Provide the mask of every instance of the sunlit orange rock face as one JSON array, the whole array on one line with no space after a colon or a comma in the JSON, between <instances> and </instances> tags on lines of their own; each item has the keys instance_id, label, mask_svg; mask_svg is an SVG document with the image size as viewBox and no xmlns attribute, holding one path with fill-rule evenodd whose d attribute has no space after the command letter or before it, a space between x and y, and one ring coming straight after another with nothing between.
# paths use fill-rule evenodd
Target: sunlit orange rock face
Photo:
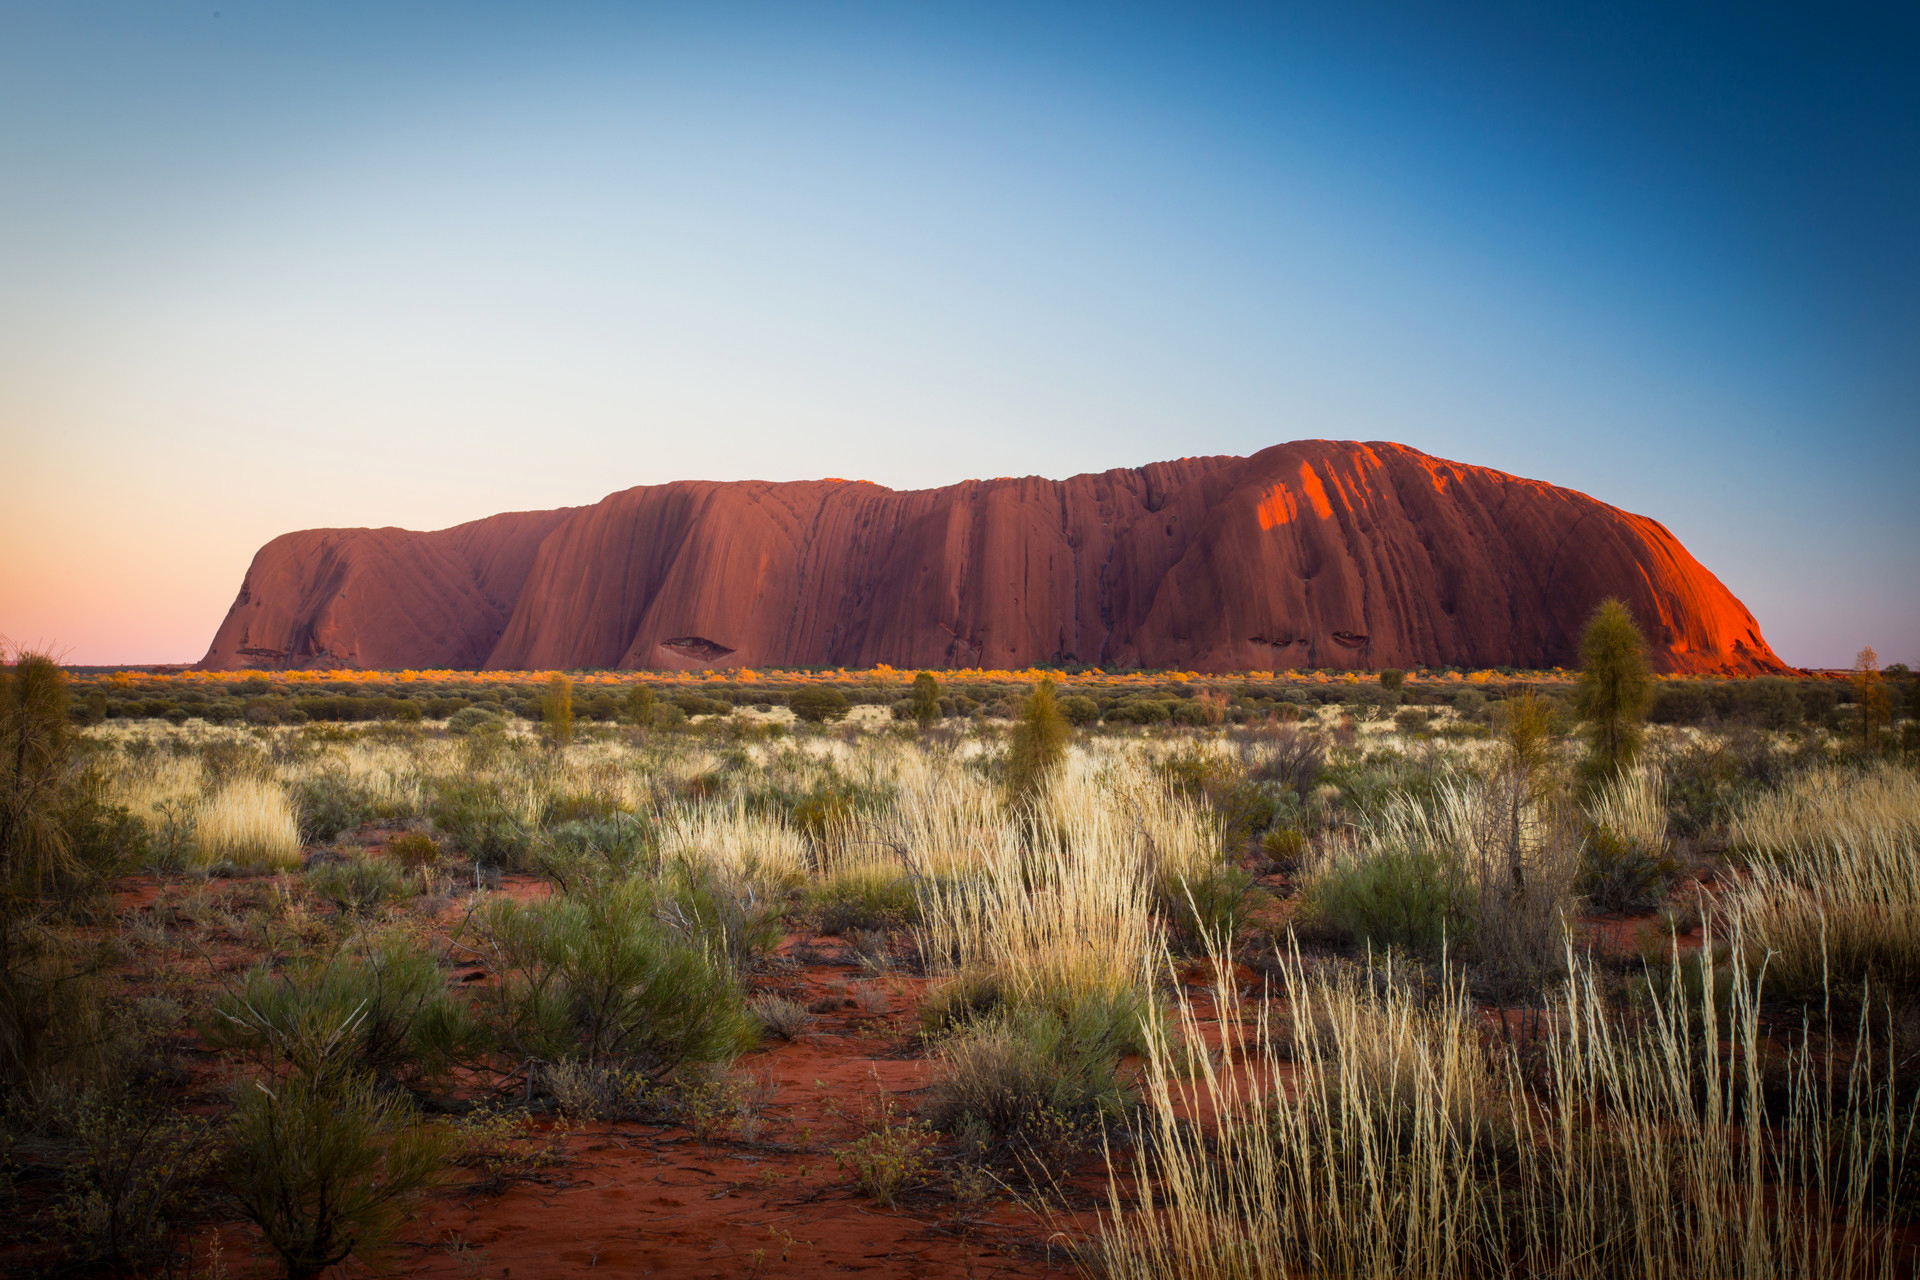
<instances>
[{"instance_id":1,"label":"sunlit orange rock face","mask_svg":"<svg viewBox=\"0 0 1920 1280\"><path fill-rule=\"evenodd\" d=\"M901 492L862 482L682 482L623 490L590 507L501 515L442 531L314 530L278 537L259 552L202 665L215 669L301 667L554 669L749 666L1023 667L1050 662L1195 670L1574 665L1581 625L1601 598L1616 594L1632 607L1662 671L1750 673L1784 670L1742 604L1659 524L1572 491L1384 443L1301 440L1245 457L1194 458L1055 481L1020 477Z\"/></svg>"}]
</instances>

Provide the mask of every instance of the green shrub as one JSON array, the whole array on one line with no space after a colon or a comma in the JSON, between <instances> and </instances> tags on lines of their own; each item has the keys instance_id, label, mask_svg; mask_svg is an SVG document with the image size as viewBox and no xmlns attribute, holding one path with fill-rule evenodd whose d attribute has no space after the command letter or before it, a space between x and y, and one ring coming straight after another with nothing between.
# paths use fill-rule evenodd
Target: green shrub
<instances>
[{"instance_id":1,"label":"green shrub","mask_svg":"<svg viewBox=\"0 0 1920 1280\"><path fill-rule=\"evenodd\" d=\"M330 1069L316 1075L298 1072L239 1091L225 1181L245 1216L257 1225L291 1280L311 1280L350 1256L375 1261L419 1198L441 1181L450 1144L443 1130L417 1121L403 1097L379 1089L370 1076Z\"/></svg>"},{"instance_id":2,"label":"green shrub","mask_svg":"<svg viewBox=\"0 0 1920 1280\"><path fill-rule=\"evenodd\" d=\"M1671 856L1603 826L1589 826L1582 850L1580 871L1574 887L1595 909L1605 912L1636 912L1651 909L1661 901L1677 867Z\"/></svg>"},{"instance_id":3,"label":"green shrub","mask_svg":"<svg viewBox=\"0 0 1920 1280\"><path fill-rule=\"evenodd\" d=\"M985 969L966 969L925 990L918 1009L921 1035L931 1038L941 1036L986 1019L1007 1004L1011 998L1008 988L998 973Z\"/></svg>"},{"instance_id":4,"label":"green shrub","mask_svg":"<svg viewBox=\"0 0 1920 1280\"><path fill-rule=\"evenodd\" d=\"M900 1114L890 1096L870 1104L862 1121L863 1135L833 1153L838 1166L849 1173L864 1193L882 1207L890 1207L898 1191L924 1174L933 1139L925 1123Z\"/></svg>"},{"instance_id":5,"label":"green shrub","mask_svg":"<svg viewBox=\"0 0 1920 1280\"><path fill-rule=\"evenodd\" d=\"M1406 672L1400 669L1385 669L1379 672L1378 680L1381 687L1386 690L1393 692L1398 692L1402 690L1405 684Z\"/></svg>"},{"instance_id":6,"label":"green shrub","mask_svg":"<svg viewBox=\"0 0 1920 1280\"><path fill-rule=\"evenodd\" d=\"M1268 830L1261 839L1261 851L1273 862L1284 864L1294 864L1307 850L1306 834L1296 827L1276 825Z\"/></svg>"},{"instance_id":7,"label":"green shrub","mask_svg":"<svg viewBox=\"0 0 1920 1280\"><path fill-rule=\"evenodd\" d=\"M1713 718L1714 708L1705 688L1699 684L1680 682L1662 682L1657 687L1648 706L1647 719L1652 723L1670 725L1697 725Z\"/></svg>"},{"instance_id":8,"label":"green shrub","mask_svg":"<svg viewBox=\"0 0 1920 1280\"><path fill-rule=\"evenodd\" d=\"M652 885L629 880L525 903L496 898L476 913L471 943L499 979L479 994L501 1046L518 1061L580 1059L638 1070L658 1080L685 1063L728 1060L753 1044L753 1030L740 990L726 962L659 923L660 904Z\"/></svg>"},{"instance_id":9,"label":"green shrub","mask_svg":"<svg viewBox=\"0 0 1920 1280\"><path fill-rule=\"evenodd\" d=\"M1391 849L1371 856L1357 855L1337 862L1320 872L1306 891L1304 907L1313 922L1357 943L1382 950L1395 946L1426 954L1438 951L1444 941L1459 942L1470 926L1464 887L1430 854Z\"/></svg>"},{"instance_id":10,"label":"green shrub","mask_svg":"<svg viewBox=\"0 0 1920 1280\"><path fill-rule=\"evenodd\" d=\"M489 730L498 731L505 728L510 718L507 713L497 706L471 705L452 713L448 719L447 726L448 732L457 736L463 736L479 731Z\"/></svg>"},{"instance_id":11,"label":"green shrub","mask_svg":"<svg viewBox=\"0 0 1920 1280\"><path fill-rule=\"evenodd\" d=\"M843 720L850 710L850 704L844 694L832 687L809 686L794 691L788 698L788 705L798 719L810 723L818 723Z\"/></svg>"},{"instance_id":12,"label":"green shrub","mask_svg":"<svg viewBox=\"0 0 1920 1280\"><path fill-rule=\"evenodd\" d=\"M1060 699L1060 710L1069 723L1077 727L1083 727L1096 723L1100 718L1100 706L1093 698L1080 695L1071 695Z\"/></svg>"},{"instance_id":13,"label":"green shrub","mask_svg":"<svg viewBox=\"0 0 1920 1280\"><path fill-rule=\"evenodd\" d=\"M901 872L879 869L844 872L814 885L808 894L804 916L818 933L841 936L854 929L890 931L907 927L919 919L919 905L910 880Z\"/></svg>"},{"instance_id":14,"label":"green shrub","mask_svg":"<svg viewBox=\"0 0 1920 1280\"><path fill-rule=\"evenodd\" d=\"M307 872L306 880L313 893L346 915L362 915L374 913L389 902L398 900L408 893L406 878L399 867L382 858L357 855L348 858L317 864Z\"/></svg>"},{"instance_id":15,"label":"green shrub","mask_svg":"<svg viewBox=\"0 0 1920 1280\"><path fill-rule=\"evenodd\" d=\"M725 700L690 694L680 694L670 700L671 704L679 709L688 717L703 715L724 716L731 715L734 709L733 704Z\"/></svg>"},{"instance_id":16,"label":"green shrub","mask_svg":"<svg viewBox=\"0 0 1920 1280\"><path fill-rule=\"evenodd\" d=\"M1703 738L1663 754L1660 765L1666 784L1671 829L1675 835L1696 837L1722 827L1745 798L1784 779L1797 765L1794 759L1779 752L1764 734L1737 729L1720 739Z\"/></svg>"},{"instance_id":17,"label":"green shrub","mask_svg":"<svg viewBox=\"0 0 1920 1280\"><path fill-rule=\"evenodd\" d=\"M329 844L342 833L356 829L374 818L377 809L371 790L342 774L329 773L305 779L293 786L290 797L298 820L302 841L309 844Z\"/></svg>"},{"instance_id":18,"label":"green shrub","mask_svg":"<svg viewBox=\"0 0 1920 1280\"><path fill-rule=\"evenodd\" d=\"M931 1095L929 1116L942 1131L966 1130L995 1140L1018 1155L1032 1153L1049 1163L1067 1153L1058 1149L1084 1134L1097 1146L1100 1123L1123 1118L1130 1098L1119 1063L1142 1047L1141 1019L1151 1012L1138 998L1113 1002L1086 997L1063 1011L1006 1006L958 1028L939 1049L939 1073Z\"/></svg>"},{"instance_id":19,"label":"green shrub","mask_svg":"<svg viewBox=\"0 0 1920 1280\"><path fill-rule=\"evenodd\" d=\"M1169 717L1172 723L1193 727L1202 726L1212 722L1208 708L1197 699L1187 700L1183 699L1169 703Z\"/></svg>"},{"instance_id":20,"label":"green shrub","mask_svg":"<svg viewBox=\"0 0 1920 1280\"><path fill-rule=\"evenodd\" d=\"M1167 723L1173 717L1169 701L1134 697L1127 697L1118 701L1105 710L1103 717L1108 723L1147 725Z\"/></svg>"},{"instance_id":21,"label":"green shrub","mask_svg":"<svg viewBox=\"0 0 1920 1280\"><path fill-rule=\"evenodd\" d=\"M653 868L657 849L651 828L633 815L617 812L605 818L584 818L559 824L541 834L532 860L539 873L566 889L621 879Z\"/></svg>"},{"instance_id":22,"label":"green shrub","mask_svg":"<svg viewBox=\"0 0 1920 1280\"><path fill-rule=\"evenodd\" d=\"M392 837L387 841L384 852L385 857L400 866L409 870L418 870L432 866L440 860L441 852L438 843L429 835L423 832L411 832Z\"/></svg>"},{"instance_id":23,"label":"green shrub","mask_svg":"<svg viewBox=\"0 0 1920 1280\"><path fill-rule=\"evenodd\" d=\"M571 679L563 672L554 672L549 678L539 704L539 718L548 741L557 746L563 747L571 743L574 717Z\"/></svg>"},{"instance_id":24,"label":"green shrub","mask_svg":"<svg viewBox=\"0 0 1920 1280\"><path fill-rule=\"evenodd\" d=\"M1394 717L1395 729L1404 735L1416 735L1424 732L1431 720L1433 713L1431 707L1408 707L1399 708Z\"/></svg>"},{"instance_id":25,"label":"green shrub","mask_svg":"<svg viewBox=\"0 0 1920 1280\"><path fill-rule=\"evenodd\" d=\"M1214 939L1232 939L1254 888L1254 876L1238 867L1218 865L1197 876L1171 879L1159 886L1160 910L1167 922L1174 941L1182 949L1190 952L1203 949Z\"/></svg>"},{"instance_id":26,"label":"green shrub","mask_svg":"<svg viewBox=\"0 0 1920 1280\"><path fill-rule=\"evenodd\" d=\"M429 812L435 825L451 837L462 852L477 862L515 870L525 865L532 842L532 832L508 806L495 788L487 783L460 779L443 780Z\"/></svg>"},{"instance_id":27,"label":"green shrub","mask_svg":"<svg viewBox=\"0 0 1920 1280\"><path fill-rule=\"evenodd\" d=\"M1629 608L1617 598L1609 597L1597 606L1584 631L1581 649L1582 666L1576 693L1577 712L1584 726L1590 750L1582 768L1590 780L1611 779L1637 759L1643 738L1643 723L1652 691L1644 638Z\"/></svg>"},{"instance_id":28,"label":"green shrub","mask_svg":"<svg viewBox=\"0 0 1920 1280\"><path fill-rule=\"evenodd\" d=\"M417 941L398 931L370 938L341 953L280 968L265 963L250 970L240 987L221 996L201 1034L211 1048L255 1054L266 1062L287 1062L316 1071L315 1047L334 1034L338 1041L327 1046L327 1055L384 1080L437 1079L453 1066L476 1059L485 1050L485 1037L464 1003L447 993L445 968Z\"/></svg>"},{"instance_id":29,"label":"green shrub","mask_svg":"<svg viewBox=\"0 0 1920 1280\"><path fill-rule=\"evenodd\" d=\"M87 1267L106 1265L126 1271L168 1261L173 1235L182 1218L199 1209L200 1183L219 1155L212 1122L89 1089L69 1095L55 1093L51 1113L40 1116L40 1128L56 1133L58 1147L70 1153L50 1217L69 1261Z\"/></svg>"}]
</instances>

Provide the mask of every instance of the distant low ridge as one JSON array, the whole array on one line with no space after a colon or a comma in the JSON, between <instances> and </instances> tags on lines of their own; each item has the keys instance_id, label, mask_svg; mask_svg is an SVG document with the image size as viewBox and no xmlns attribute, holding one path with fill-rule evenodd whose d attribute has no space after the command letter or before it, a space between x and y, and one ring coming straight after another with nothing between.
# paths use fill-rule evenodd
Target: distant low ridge
<instances>
[{"instance_id":1,"label":"distant low ridge","mask_svg":"<svg viewBox=\"0 0 1920 1280\"><path fill-rule=\"evenodd\" d=\"M1051 662L1218 672L1302 668L1573 666L1584 621L1603 597L1625 599L1647 635L1655 668L1674 673L1756 674L1784 670L1748 610L1661 525L1573 491L1381 442L1298 441L1242 457L1189 458L1055 481L1027 476L900 492L865 482L681 482L624 489L589 507L498 515L444 530L324 529L283 534L260 549L201 666L208 668L526 669L850 666L1023 668Z\"/></svg>"}]
</instances>

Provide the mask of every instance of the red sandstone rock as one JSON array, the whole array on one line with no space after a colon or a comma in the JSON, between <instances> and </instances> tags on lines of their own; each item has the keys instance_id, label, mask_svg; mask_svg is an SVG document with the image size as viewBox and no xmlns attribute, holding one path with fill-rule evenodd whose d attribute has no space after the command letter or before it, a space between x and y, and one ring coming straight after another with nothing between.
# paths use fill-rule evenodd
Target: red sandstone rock
<instances>
[{"instance_id":1,"label":"red sandstone rock","mask_svg":"<svg viewBox=\"0 0 1920 1280\"><path fill-rule=\"evenodd\" d=\"M1194 458L1055 481L1027 477L900 493L864 482L684 482L627 489L586 508L501 515L442 531L320 530L284 535L260 550L202 665L213 667L671 668L810 665L1018 668L1049 660L1218 672L1287 667L1572 666L1584 620L1604 596L1624 598L1645 630L1659 670L1750 673L1783 670L1748 611L1659 524L1566 489L1440 459L1391 443L1300 441L1244 457Z\"/></svg>"}]
</instances>

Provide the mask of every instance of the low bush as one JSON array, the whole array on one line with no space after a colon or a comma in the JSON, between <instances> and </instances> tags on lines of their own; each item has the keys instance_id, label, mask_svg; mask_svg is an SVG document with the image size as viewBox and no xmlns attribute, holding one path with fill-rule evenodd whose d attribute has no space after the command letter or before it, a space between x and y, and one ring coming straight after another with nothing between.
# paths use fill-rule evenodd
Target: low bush
<instances>
[{"instance_id":1,"label":"low bush","mask_svg":"<svg viewBox=\"0 0 1920 1280\"><path fill-rule=\"evenodd\" d=\"M1715 707L1705 687L1697 684L1678 682L1663 682L1658 687L1649 704L1647 719L1652 723L1670 725L1697 725L1715 718Z\"/></svg>"},{"instance_id":2,"label":"low bush","mask_svg":"<svg viewBox=\"0 0 1920 1280\"><path fill-rule=\"evenodd\" d=\"M1167 723L1172 720L1172 707L1170 701L1126 696L1104 709L1103 718L1109 724L1153 725Z\"/></svg>"},{"instance_id":3,"label":"low bush","mask_svg":"<svg viewBox=\"0 0 1920 1280\"><path fill-rule=\"evenodd\" d=\"M919 920L919 905L910 880L896 869L879 868L845 871L815 885L809 892L803 915L817 933L840 936L856 929L890 931L907 927Z\"/></svg>"},{"instance_id":4,"label":"low bush","mask_svg":"<svg viewBox=\"0 0 1920 1280\"><path fill-rule=\"evenodd\" d=\"M503 731L510 722L510 715L496 705L469 705L454 712L449 716L447 724L448 732L457 736L464 736L481 731Z\"/></svg>"},{"instance_id":5,"label":"low bush","mask_svg":"<svg viewBox=\"0 0 1920 1280\"><path fill-rule=\"evenodd\" d=\"M1211 939L1233 938L1254 890L1254 876L1239 867L1221 864L1194 875L1169 877L1158 886L1158 908L1168 925L1170 937L1176 948L1188 954L1204 948Z\"/></svg>"},{"instance_id":6,"label":"low bush","mask_svg":"<svg viewBox=\"0 0 1920 1280\"><path fill-rule=\"evenodd\" d=\"M657 845L651 827L631 814L617 813L602 819L588 818L565 822L542 833L536 844L532 862L540 874L565 889L618 880L655 869L657 858Z\"/></svg>"},{"instance_id":7,"label":"low bush","mask_svg":"<svg viewBox=\"0 0 1920 1280\"><path fill-rule=\"evenodd\" d=\"M918 1008L921 1035L930 1038L941 1036L986 1019L1008 1003L1011 993L997 972L983 968L963 970L944 981L927 989Z\"/></svg>"},{"instance_id":8,"label":"low bush","mask_svg":"<svg viewBox=\"0 0 1920 1280\"><path fill-rule=\"evenodd\" d=\"M369 789L343 774L327 773L300 781L293 785L291 797L302 839L309 844L328 844L344 832L351 831L372 820L377 812L374 798Z\"/></svg>"},{"instance_id":9,"label":"low bush","mask_svg":"<svg viewBox=\"0 0 1920 1280\"><path fill-rule=\"evenodd\" d=\"M1584 834L1580 870L1574 886L1593 908L1603 912L1642 912L1659 905L1679 866L1667 851L1603 825L1592 825Z\"/></svg>"},{"instance_id":10,"label":"low bush","mask_svg":"<svg viewBox=\"0 0 1920 1280\"><path fill-rule=\"evenodd\" d=\"M445 968L432 953L402 932L392 932L365 939L333 955L276 969L271 963L252 968L238 988L220 995L201 1035L211 1047L255 1055L265 1062L291 1062L304 1069L318 1070L316 1045L327 1045L324 1054L383 1080L413 1082L438 1078L455 1065L476 1060L486 1049L486 1037L464 1003L447 993Z\"/></svg>"},{"instance_id":11,"label":"low bush","mask_svg":"<svg viewBox=\"0 0 1920 1280\"><path fill-rule=\"evenodd\" d=\"M1009 1154L1055 1160L1072 1153L1061 1150L1062 1140L1074 1134L1098 1134L1100 1124L1123 1118L1131 1101L1120 1060L1142 1049L1145 1007L1134 1000L1112 1002L1086 997L1062 1011L1007 1006L958 1027L938 1049L938 1077L930 1095L929 1116L939 1129L980 1134Z\"/></svg>"},{"instance_id":12,"label":"low bush","mask_svg":"<svg viewBox=\"0 0 1920 1280\"><path fill-rule=\"evenodd\" d=\"M501 1045L519 1062L581 1060L635 1070L659 1080L685 1063L729 1060L753 1044L753 1027L728 963L659 921L660 902L653 885L629 880L524 903L497 898L476 912L463 945L482 958L498 979L477 995Z\"/></svg>"},{"instance_id":13,"label":"low bush","mask_svg":"<svg viewBox=\"0 0 1920 1280\"><path fill-rule=\"evenodd\" d=\"M38 1117L38 1126L65 1157L50 1217L69 1262L86 1267L110 1266L120 1271L168 1262L174 1235L183 1218L203 1209L203 1181L219 1157L214 1122L88 1088L75 1094L54 1094L51 1108Z\"/></svg>"},{"instance_id":14,"label":"low bush","mask_svg":"<svg viewBox=\"0 0 1920 1280\"><path fill-rule=\"evenodd\" d=\"M538 1087L551 1096L565 1120L586 1123L603 1120L624 1120L638 1117L651 1111L654 1088L645 1076L615 1067L579 1061L565 1061L546 1065L539 1073Z\"/></svg>"},{"instance_id":15,"label":"low bush","mask_svg":"<svg viewBox=\"0 0 1920 1280\"><path fill-rule=\"evenodd\" d=\"M1099 704L1092 698L1080 695L1071 695L1060 698L1059 703L1061 712L1073 726L1082 727L1096 723L1101 717Z\"/></svg>"},{"instance_id":16,"label":"low bush","mask_svg":"<svg viewBox=\"0 0 1920 1280\"><path fill-rule=\"evenodd\" d=\"M383 858L357 855L318 864L308 871L306 878L309 890L345 915L368 915L378 912L380 908L407 895L409 888L406 877L399 866Z\"/></svg>"},{"instance_id":17,"label":"low bush","mask_svg":"<svg viewBox=\"0 0 1920 1280\"><path fill-rule=\"evenodd\" d=\"M734 709L733 704L725 700L690 694L681 694L671 699L670 704L678 708L689 717L704 715L721 716L731 715Z\"/></svg>"},{"instance_id":18,"label":"low bush","mask_svg":"<svg viewBox=\"0 0 1920 1280\"><path fill-rule=\"evenodd\" d=\"M790 1042L798 1039L812 1020L812 1016L801 1003L775 995L757 997L751 1002L750 1013L763 1033Z\"/></svg>"},{"instance_id":19,"label":"low bush","mask_svg":"<svg viewBox=\"0 0 1920 1280\"><path fill-rule=\"evenodd\" d=\"M1378 950L1398 947L1420 953L1436 953L1445 941L1460 942L1471 928L1466 889L1455 872L1426 851L1388 849L1339 856L1318 872L1305 893L1305 911L1315 924L1354 943Z\"/></svg>"},{"instance_id":20,"label":"low bush","mask_svg":"<svg viewBox=\"0 0 1920 1280\"><path fill-rule=\"evenodd\" d=\"M780 941L784 933L783 905L760 894L749 882L733 879L708 868L679 865L658 885L659 902L656 914L692 946L727 964L736 975L752 970Z\"/></svg>"},{"instance_id":21,"label":"low bush","mask_svg":"<svg viewBox=\"0 0 1920 1280\"><path fill-rule=\"evenodd\" d=\"M384 854L389 860L410 871L432 867L440 860L441 852L439 845L429 834L422 832L410 832L391 837L385 845Z\"/></svg>"},{"instance_id":22,"label":"low bush","mask_svg":"<svg viewBox=\"0 0 1920 1280\"><path fill-rule=\"evenodd\" d=\"M837 1164L852 1177L860 1189L881 1207L890 1207L899 1191L925 1174L934 1141L926 1123L900 1113L892 1098L884 1098L870 1104L862 1121L865 1132L850 1144L833 1152Z\"/></svg>"},{"instance_id":23,"label":"low bush","mask_svg":"<svg viewBox=\"0 0 1920 1280\"><path fill-rule=\"evenodd\" d=\"M533 834L524 820L506 804L496 785L456 778L442 781L429 812L434 823L452 839L463 853L477 862L513 870L525 866L531 849Z\"/></svg>"}]
</instances>

